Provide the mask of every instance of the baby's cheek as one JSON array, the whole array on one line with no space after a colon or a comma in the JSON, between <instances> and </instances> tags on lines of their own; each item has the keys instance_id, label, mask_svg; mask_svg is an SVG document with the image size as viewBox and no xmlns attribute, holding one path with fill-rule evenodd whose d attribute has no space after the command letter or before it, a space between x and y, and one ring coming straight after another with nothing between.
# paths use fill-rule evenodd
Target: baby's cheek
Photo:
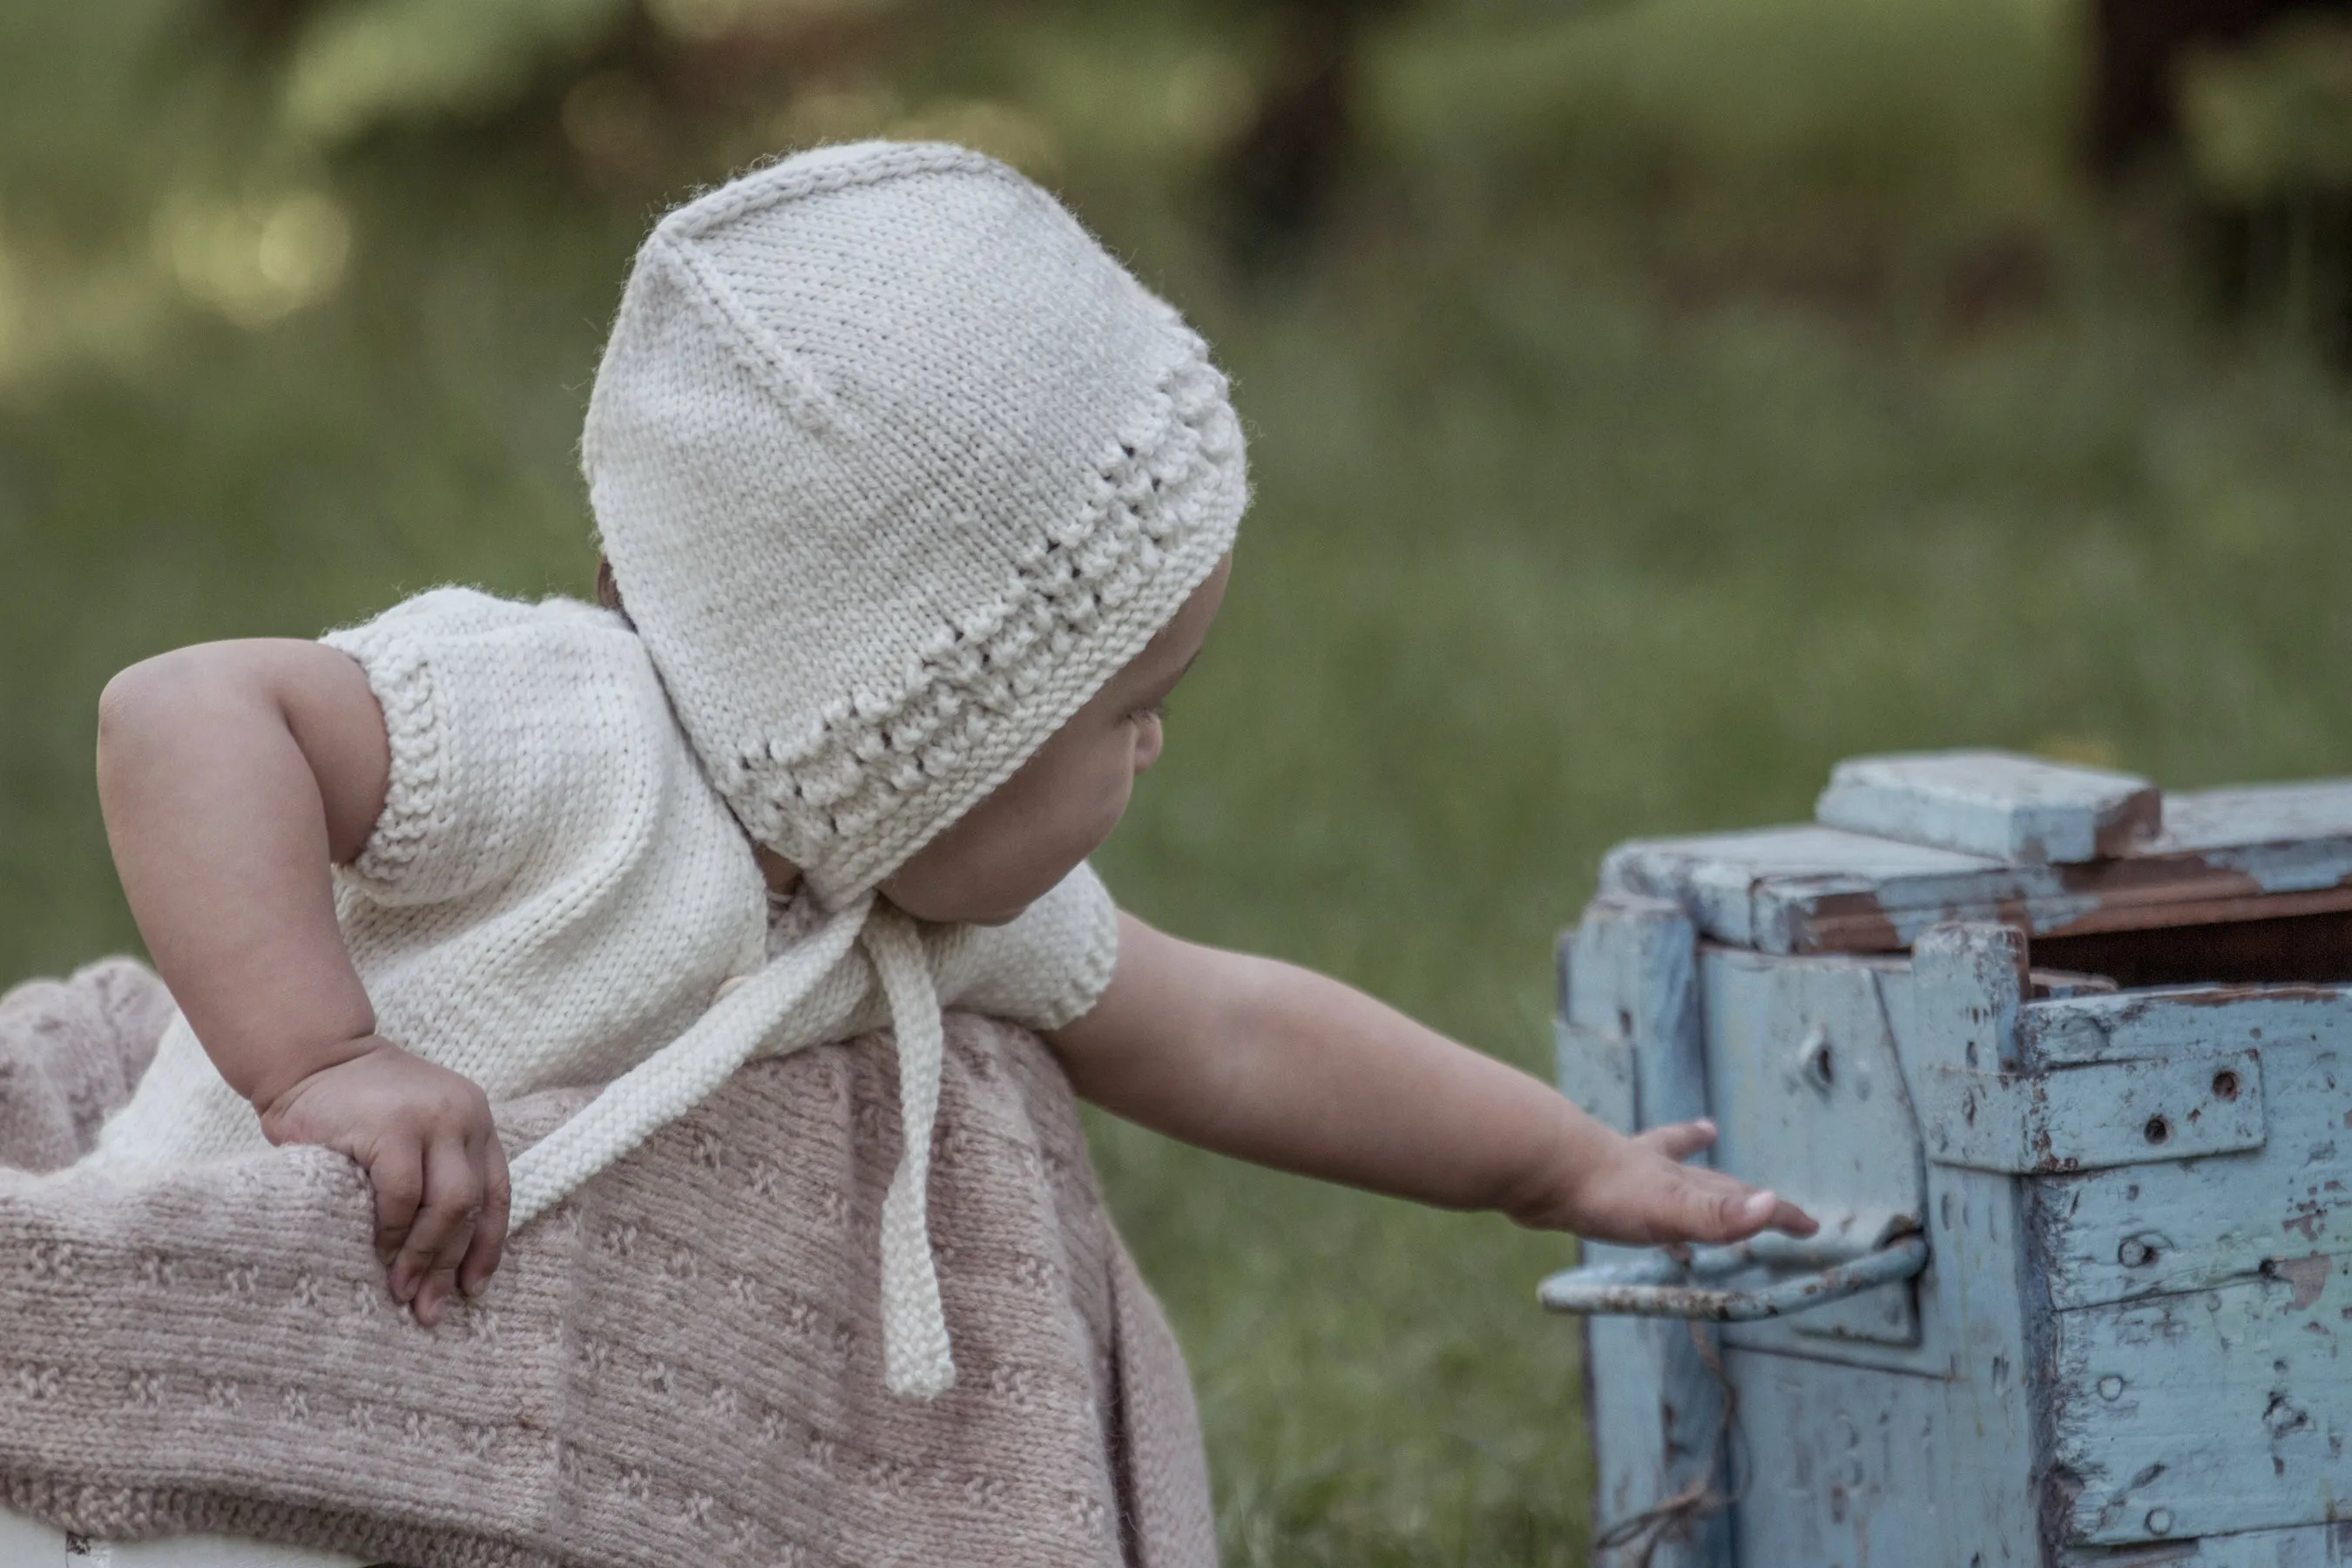
<instances>
[{"instance_id":1,"label":"baby's cheek","mask_svg":"<svg viewBox=\"0 0 2352 1568\"><path fill-rule=\"evenodd\" d=\"M1055 885L1097 849L1118 826L1132 795L1133 773L1121 758L1121 765L1092 771L1085 789L1074 791L1042 818L1024 857L1041 893Z\"/></svg>"},{"instance_id":2,"label":"baby's cheek","mask_svg":"<svg viewBox=\"0 0 2352 1568\"><path fill-rule=\"evenodd\" d=\"M987 857L989 870L976 881L974 902L987 906L988 914L982 918L991 922L1011 918L1056 886L1097 848L1118 822L1122 802L1097 802L1088 809L1071 806L1035 821L1028 831L1001 844Z\"/></svg>"},{"instance_id":3,"label":"baby's cheek","mask_svg":"<svg viewBox=\"0 0 2352 1568\"><path fill-rule=\"evenodd\" d=\"M1083 854L1091 854L1118 826L1131 801L1138 773L1139 746L1132 746L1118 758L1117 765L1104 768L1092 798L1089 827L1090 839Z\"/></svg>"},{"instance_id":4,"label":"baby's cheek","mask_svg":"<svg viewBox=\"0 0 2352 1568\"><path fill-rule=\"evenodd\" d=\"M1118 825L1127 804L1127 788L1115 781L1106 781L1100 788L1056 804L1058 807L1039 821L1022 857L1034 875L1050 888L1097 848Z\"/></svg>"},{"instance_id":5,"label":"baby's cheek","mask_svg":"<svg viewBox=\"0 0 2352 1568\"><path fill-rule=\"evenodd\" d=\"M884 883L883 891L910 913L928 920L993 922L1011 918L1055 886L1107 840L1125 812L1134 784L1136 736L1132 726L1121 725L1119 735L1082 746L1065 744L983 802Z\"/></svg>"}]
</instances>

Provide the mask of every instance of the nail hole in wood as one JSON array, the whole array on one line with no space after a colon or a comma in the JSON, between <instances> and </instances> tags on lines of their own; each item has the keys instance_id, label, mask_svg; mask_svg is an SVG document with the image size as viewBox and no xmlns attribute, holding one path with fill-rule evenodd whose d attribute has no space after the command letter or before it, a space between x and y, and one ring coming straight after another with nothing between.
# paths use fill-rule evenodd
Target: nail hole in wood
<instances>
[{"instance_id":1,"label":"nail hole in wood","mask_svg":"<svg viewBox=\"0 0 2352 1568\"><path fill-rule=\"evenodd\" d=\"M2240 1079L2235 1070L2224 1069L2216 1073L2212 1080L2212 1091L2216 1098L2225 1101L2233 1101L2240 1092Z\"/></svg>"},{"instance_id":2,"label":"nail hole in wood","mask_svg":"<svg viewBox=\"0 0 2352 1568\"><path fill-rule=\"evenodd\" d=\"M2162 1144L2168 1140L2171 1131L2168 1119L2161 1115L2149 1117L2144 1127L2144 1137L2149 1144Z\"/></svg>"},{"instance_id":3,"label":"nail hole in wood","mask_svg":"<svg viewBox=\"0 0 2352 1568\"><path fill-rule=\"evenodd\" d=\"M1808 1031L1801 1046L1800 1069L1802 1077L1816 1091L1825 1096L1834 1092L1835 1074L1832 1047L1825 1032L1817 1026Z\"/></svg>"}]
</instances>

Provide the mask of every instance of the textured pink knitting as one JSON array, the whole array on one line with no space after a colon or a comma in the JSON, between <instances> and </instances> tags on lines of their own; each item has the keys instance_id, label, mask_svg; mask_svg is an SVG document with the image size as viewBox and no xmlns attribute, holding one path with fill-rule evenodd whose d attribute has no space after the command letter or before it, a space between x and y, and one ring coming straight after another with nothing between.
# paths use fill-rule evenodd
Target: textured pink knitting
<instances>
[{"instance_id":1,"label":"textured pink knitting","mask_svg":"<svg viewBox=\"0 0 2352 1568\"><path fill-rule=\"evenodd\" d=\"M1075 1101L1053 1057L1026 1032L958 1014L947 1021L937 1165L945 1310L967 1375L939 1401L917 1405L885 1394L875 1256L897 1154L895 1053L880 1037L755 1064L520 1235L488 1291L427 1331L390 1301L370 1245L366 1182L347 1160L315 1147L276 1150L129 1181L88 1168L39 1178L0 1168L0 1506L105 1540L212 1531L433 1568L791 1568L980 1563L1040 1568L1213 1568L1214 1538L1196 1419L1177 1347L1101 1208ZM0 1076L27 1143L0 1138L0 1165L58 1154L52 1132L106 1107L135 1073L168 1002L152 973L117 961L0 997ZM510 1148L526 1144L578 1107L585 1091L559 1090L498 1108Z\"/></svg>"}]
</instances>

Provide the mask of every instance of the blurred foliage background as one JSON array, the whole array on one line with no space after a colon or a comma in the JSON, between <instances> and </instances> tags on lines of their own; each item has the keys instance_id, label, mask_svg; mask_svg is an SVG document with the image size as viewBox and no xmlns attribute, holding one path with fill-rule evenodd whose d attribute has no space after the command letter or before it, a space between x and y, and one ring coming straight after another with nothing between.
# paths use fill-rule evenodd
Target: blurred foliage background
<instances>
[{"instance_id":1,"label":"blurred foliage background","mask_svg":"<svg viewBox=\"0 0 2352 1568\"><path fill-rule=\"evenodd\" d=\"M1103 861L1127 902L1179 931L1315 963L1538 1071L1546 1056L1549 944L1619 837L1802 816L1833 759L1868 749L1989 742L2131 767L2178 785L2347 770L2352 409L2341 374L2352 323L2352 36L2337 5L2223 0L86 0L0 9L0 978L57 970L136 942L113 884L88 773L97 690L118 667L211 636L316 633L443 580L523 595L585 590L594 552L573 459L583 401L633 245L666 205L781 149L867 134L952 137L1000 153L1053 186L1216 342L1252 429L1259 499L1213 651L1173 705L1171 753ZM1227 1558L1234 1563L1570 1563L1586 1561L1587 1470L1573 1332L1534 1311L1533 1283L1570 1243L1243 1169L1104 1121L1097 1145L1118 1214L1181 1328L1203 1398Z\"/></svg>"}]
</instances>

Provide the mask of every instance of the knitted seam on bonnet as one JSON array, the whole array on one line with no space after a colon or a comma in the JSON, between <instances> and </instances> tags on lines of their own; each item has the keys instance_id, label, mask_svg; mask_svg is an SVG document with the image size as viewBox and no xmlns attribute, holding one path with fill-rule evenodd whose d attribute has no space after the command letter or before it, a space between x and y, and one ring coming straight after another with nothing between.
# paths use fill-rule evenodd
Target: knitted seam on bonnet
<instances>
[{"instance_id":1,"label":"knitted seam on bonnet","mask_svg":"<svg viewBox=\"0 0 2352 1568\"><path fill-rule=\"evenodd\" d=\"M861 948L887 997L899 1056L902 1151L883 1213L881 1272L886 1369L893 1391L928 1398L954 1377L928 1228L927 1184L943 1049L937 988L910 921L876 898L877 883L1002 783L1164 626L1230 547L1248 496L1239 426L1204 344L1045 193L1003 165L958 147L870 142L800 154L723 187L665 217L641 249L591 400L583 459L613 574L702 768L752 837L794 861L830 913L678 1038L631 1069L513 1165L513 1222L520 1226L712 1092Z\"/></svg>"}]
</instances>

